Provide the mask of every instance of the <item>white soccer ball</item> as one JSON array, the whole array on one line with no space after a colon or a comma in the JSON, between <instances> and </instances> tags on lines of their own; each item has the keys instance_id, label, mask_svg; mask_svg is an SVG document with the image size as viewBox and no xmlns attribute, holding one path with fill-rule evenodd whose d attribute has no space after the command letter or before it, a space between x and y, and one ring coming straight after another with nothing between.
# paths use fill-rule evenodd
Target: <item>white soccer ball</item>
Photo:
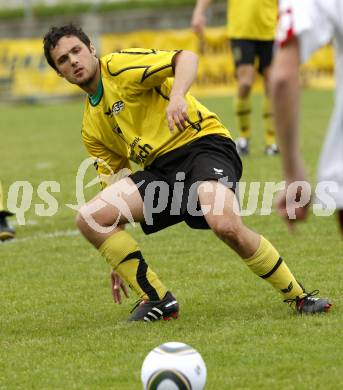
<instances>
[{"instance_id":1,"label":"white soccer ball","mask_svg":"<svg viewBox=\"0 0 343 390\"><path fill-rule=\"evenodd\" d=\"M206 367L204 361L199 353L189 345L178 342L168 342L153 349L146 357L143 363L141 371L141 378L145 390L200 390L204 389L206 378Z\"/></svg>"}]
</instances>

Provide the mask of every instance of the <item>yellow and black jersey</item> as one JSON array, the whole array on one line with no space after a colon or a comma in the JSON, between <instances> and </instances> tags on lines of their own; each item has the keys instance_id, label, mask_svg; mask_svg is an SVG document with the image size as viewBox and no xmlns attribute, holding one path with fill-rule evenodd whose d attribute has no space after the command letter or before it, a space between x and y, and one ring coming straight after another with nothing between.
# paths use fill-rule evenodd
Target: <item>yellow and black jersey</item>
<instances>
[{"instance_id":1,"label":"yellow and black jersey","mask_svg":"<svg viewBox=\"0 0 343 390\"><path fill-rule=\"evenodd\" d=\"M107 176L129 167L129 160L133 161L144 167L148 166L158 157L172 150L180 147L208 134L220 134L230 138L230 133L220 122L217 116L202 105L188 93L186 97L190 122L188 128L181 133L176 129L171 133L168 127L166 116L166 108L169 102L169 96L172 84L175 51L161 51L145 49L129 49L107 55L100 59L101 73L101 89L96 103L88 98L85 107L82 130L82 137L86 147L92 157L96 159L98 171L104 185Z\"/></svg>"},{"instance_id":2,"label":"yellow and black jersey","mask_svg":"<svg viewBox=\"0 0 343 390\"><path fill-rule=\"evenodd\" d=\"M229 38L236 39L268 40L273 40L275 36L278 13L278 0L228 0L228 32Z\"/></svg>"}]
</instances>

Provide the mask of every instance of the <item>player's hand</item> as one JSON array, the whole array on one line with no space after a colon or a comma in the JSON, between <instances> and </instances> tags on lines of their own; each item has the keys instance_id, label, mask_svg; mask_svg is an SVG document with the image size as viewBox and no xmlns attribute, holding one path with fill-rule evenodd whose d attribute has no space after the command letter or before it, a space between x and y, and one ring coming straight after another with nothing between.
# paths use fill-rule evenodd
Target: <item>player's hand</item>
<instances>
[{"instance_id":1,"label":"player's hand","mask_svg":"<svg viewBox=\"0 0 343 390\"><path fill-rule=\"evenodd\" d=\"M172 133L174 130L175 125L179 131L184 131L189 125L190 120L187 113L188 106L185 97L180 94L175 95L171 95L170 98L169 103L166 110L166 115L169 129Z\"/></svg>"},{"instance_id":2,"label":"player's hand","mask_svg":"<svg viewBox=\"0 0 343 390\"><path fill-rule=\"evenodd\" d=\"M275 202L276 208L280 216L284 220L288 227L289 231L294 231L295 222L305 220L311 200L311 190L309 184L306 182L308 186L301 187L296 185L292 186L286 186L286 189L280 192L277 196Z\"/></svg>"},{"instance_id":3,"label":"player's hand","mask_svg":"<svg viewBox=\"0 0 343 390\"><path fill-rule=\"evenodd\" d=\"M206 27L206 17L204 13L204 12L195 8L194 12L193 13L191 24L193 32L199 37L202 38L204 33L205 25Z\"/></svg>"},{"instance_id":4,"label":"player's hand","mask_svg":"<svg viewBox=\"0 0 343 390\"><path fill-rule=\"evenodd\" d=\"M114 271L112 271L111 274L111 280L112 288L111 286L112 296L115 303L120 304L122 303L122 299L121 292L123 292L126 297L129 297L128 291L126 286L118 274Z\"/></svg>"}]
</instances>

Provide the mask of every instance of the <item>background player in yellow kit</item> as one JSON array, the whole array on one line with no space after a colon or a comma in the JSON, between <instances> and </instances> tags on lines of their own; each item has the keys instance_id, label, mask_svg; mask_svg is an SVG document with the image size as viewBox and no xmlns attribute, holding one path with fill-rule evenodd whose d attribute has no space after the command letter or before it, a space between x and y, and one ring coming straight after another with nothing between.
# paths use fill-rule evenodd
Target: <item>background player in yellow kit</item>
<instances>
[{"instance_id":1,"label":"background player in yellow kit","mask_svg":"<svg viewBox=\"0 0 343 390\"><path fill-rule=\"evenodd\" d=\"M1 180L0 183L0 241L4 241L15 237L15 230L8 224L7 217L12 216L13 214L5 209L4 206L4 201L2 185Z\"/></svg>"},{"instance_id":2,"label":"background player in yellow kit","mask_svg":"<svg viewBox=\"0 0 343 390\"><path fill-rule=\"evenodd\" d=\"M130 49L112 53L98 59L94 47L85 33L72 25L51 28L44 38L44 50L47 60L60 76L83 89L88 95L85 105L82 134L85 145L95 160L104 185L106 177L130 166L130 160L139 163L143 169L110 184L93 199L80 209L77 224L84 237L94 245L106 259L114 271L115 283L115 301L120 302L120 288L125 280L142 300L129 319L133 321L151 321L178 316L179 308L178 302L147 264L136 241L124 228L126 223L134 220L141 223L144 233L149 234L183 221L193 228L210 229L239 255L254 273L269 282L282 294L286 302L294 302L298 313L326 312L331 306L327 299L315 298L312 293L306 293L294 277L277 251L267 239L246 227L241 220L234 191L242 172L242 165L229 132L220 122L217 116L208 110L188 93L197 73L197 55L188 51L161 51L149 49Z\"/></svg>"},{"instance_id":3,"label":"background player in yellow kit","mask_svg":"<svg viewBox=\"0 0 343 390\"><path fill-rule=\"evenodd\" d=\"M228 19L227 28L236 70L236 74L238 86L237 95L234 101L234 109L240 136L236 141L238 153L246 156L249 152L249 141L251 133L251 91L255 77L255 60L258 59L258 71L263 76L265 93L263 105L263 119L265 135L265 154L272 155L278 153L275 138L275 133L269 96L269 77L277 19L277 6L278 0L228 0L228 8L227 15ZM196 34L202 37L206 23L205 12L212 0L197 0L192 19L192 28Z\"/></svg>"}]
</instances>

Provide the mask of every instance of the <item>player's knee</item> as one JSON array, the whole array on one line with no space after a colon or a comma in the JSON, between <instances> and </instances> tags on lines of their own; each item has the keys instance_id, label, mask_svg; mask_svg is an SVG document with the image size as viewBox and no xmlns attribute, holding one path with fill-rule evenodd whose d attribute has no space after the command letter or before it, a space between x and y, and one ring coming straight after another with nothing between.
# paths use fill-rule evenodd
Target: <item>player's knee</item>
<instances>
[{"instance_id":1,"label":"player's knee","mask_svg":"<svg viewBox=\"0 0 343 390\"><path fill-rule=\"evenodd\" d=\"M223 218L218 220L217 220L212 229L215 233L218 236L223 240L227 242L236 243L239 241L240 233L242 225L239 221L235 219L228 221Z\"/></svg>"},{"instance_id":2,"label":"player's knee","mask_svg":"<svg viewBox=\"0 0 343 390\"><path fill-rule=\"evenodd\" d=\"M244 80L240 82L239 87L239 93L240 97L245 98L250 94L252 84L251 86L251 84L248 80Z\"/></svg>"},{"instance_id":3,"label":"player's knee","mask_svg":"<svg viewBox=\"0 0 343 390\"><path fill-rule=\"evenodd\" d=\"M86 221L85 220L81 212L79 211L76 216L75 221L75 223L78 229L82 232L84 230Z\"/></svg>"},{"instance_id":4,"label":"player's knee","mask_svg":"<svg viewBox=\"0 0 343 390\"><path fill-rule=\"evenodd\" d=\"M289 84L291 76L287 69L276 69L274 68L271 73L269 79L269 88L272 94L278 93L283 91L285 87Z\"/></svg>"},{"instance_id":5,"label":"player's knee","mask_svg":"<svg viewBox=\"0 0 343 390\"><path fill-rule=\"evenodd\" d=\"M85 216L89 215L88 205L85 205L81 207L75 219L75 222L77 227L83 235L87 236L91 229L88 222L87 221L87 217Z\"/></svg>"}]
</instances>

